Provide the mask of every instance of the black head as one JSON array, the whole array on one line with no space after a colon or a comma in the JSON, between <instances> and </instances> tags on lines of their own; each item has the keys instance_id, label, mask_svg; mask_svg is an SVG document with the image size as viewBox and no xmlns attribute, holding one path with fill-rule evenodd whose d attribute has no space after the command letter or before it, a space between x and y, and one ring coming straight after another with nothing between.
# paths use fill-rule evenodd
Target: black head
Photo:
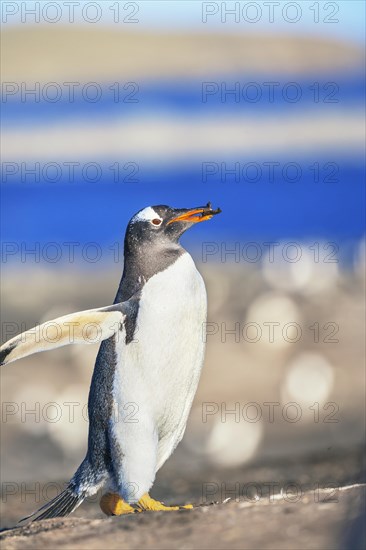
<instances>
[{"instance_id":1,"label":"black head","mask_svg":"<svg viewBox=\"0 0 366 550\"><path fill-rule=\"evenodd\" d=\"M124 254L124 269L122 279L116 297L116 303L127 300L134 294L154 275L166 269L176 261L185 251L178 242L180 237L184 232L195 224L207 220L222 211L219 209L213 210L210 203L205 206L188 209L178 209L162 205L147 207L138 212L130 221L126 230Z\"/></svg>"},{"instance_id":2,"label":"black head","mask_svg":"<svg viewBox=\"0 0 366 550\"><path fill-rule=\"evenodd\" d=\"M188 229L197 223L210 219L215 215L221 212L220 208L213 210L210 203L206 204L208 205L189 209L178 209L163 205L151 206L143 209L133 216L128 225L126 233L126 244L130 247L138 245L143 246L145 243L150 245L155 244L168 245L177 243L181 235Z\"/></svg>"}]
</instances>

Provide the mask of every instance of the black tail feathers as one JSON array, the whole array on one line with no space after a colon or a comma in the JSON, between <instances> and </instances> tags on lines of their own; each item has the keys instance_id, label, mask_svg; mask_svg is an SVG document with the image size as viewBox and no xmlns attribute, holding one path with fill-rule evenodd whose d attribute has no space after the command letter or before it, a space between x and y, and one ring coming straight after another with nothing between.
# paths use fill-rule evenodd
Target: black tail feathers
<instances>
[{"instance_id":1,"label":"black tail feathers","mask_svg":"<svg viewBox=\"0 0 366 550\"><path fill-rule=\"evenodd\" d=\"M70 484L65 490L49 502L47 503L35 512L21 519L18 523L31 519L31 521L37 521L45 519L66 516L70 514L80 505L87 495L86 496L86 491L78 495Z\"/></svg>"},{"instance_id":2,"label":"black tail feathers","mask_svg":"<svg viewBox=\"0 0 366 550\"><path fill-rule=\"evenodd\" d=\"M92 467L87 457L86 457L68 484L65 490L58 495L35 512L26 517L22 518L18 523L28 520L35 521L51 518L68 516L83 502L85 498L97 492L98 488L104 483L107 476L106 470Z\"/></svg>"}]
</instances>

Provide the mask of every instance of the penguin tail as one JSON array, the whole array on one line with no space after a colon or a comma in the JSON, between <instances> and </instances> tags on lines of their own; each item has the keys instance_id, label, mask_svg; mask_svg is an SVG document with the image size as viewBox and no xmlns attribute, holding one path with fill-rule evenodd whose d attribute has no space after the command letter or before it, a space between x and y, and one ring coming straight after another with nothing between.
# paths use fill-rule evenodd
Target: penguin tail
<instances>
[{"instance_id":1,"label":"penguin tail","mask_svg":"<svg viewBox=\"0 0 366 550\"><path fill-rule=\"evenodd\" d=\"M46 519L58 517L65 517L72 513L83 501L87 495L86 491L78 495L70 484L66 489L35 512L21 519L18 523L31 519L31 522Z\"/></svg>"},{"instance_id":2,"label":"penguin tail","mask_svg":"<svg viewBox=\"0 0 366 550\"><path fill-rule=\"evenodd\" d=\"M27 520L38 521L45 519L68 516L89 496L95 494L99 488L104 484L107 475L105 471L96 471L90 464L86 457L72 478L69 482L65 490L33 513L19 520L18 524Z\"/></svg>"}]
</instances>

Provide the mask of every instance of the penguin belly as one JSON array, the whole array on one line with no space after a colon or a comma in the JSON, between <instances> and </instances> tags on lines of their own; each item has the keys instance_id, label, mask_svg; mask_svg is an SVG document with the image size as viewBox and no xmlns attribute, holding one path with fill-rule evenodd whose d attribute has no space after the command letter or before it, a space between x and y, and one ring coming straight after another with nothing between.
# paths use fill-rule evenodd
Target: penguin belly
<instances>
[{"instance_id":1,"label":"penguin belly","mask_svg":"<svg viewBox=\"0 0 366 550\"><path fill-rule=\"evenodd\" d=\"M113 400L120 412L118 426L115 424L113 431L118 440L124 457L132 459L132 452L143 456L144 467L151 470L150 477L154 475L171 454L183 436L189 413L197 387L203 363L205 345L204 340L207 309L207 301L205 285L189 253L184 253L169 267L150 278L143 287L139 304L134 340L127 345L120 342L118 351ZM129 422L120 422L127 405L135 413ZM136 473L137 466L136 461L133 468ZM152 458L152 448L156 448Z\"/></svg>"}]
</instances>

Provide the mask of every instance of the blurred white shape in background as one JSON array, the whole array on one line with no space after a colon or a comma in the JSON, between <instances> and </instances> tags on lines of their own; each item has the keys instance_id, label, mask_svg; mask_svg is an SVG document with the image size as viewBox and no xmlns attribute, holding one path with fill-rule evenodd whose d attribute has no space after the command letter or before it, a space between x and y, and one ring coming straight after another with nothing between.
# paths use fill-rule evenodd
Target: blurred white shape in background
<instances>
[{"instance_id":1,"label":"blurred white shape in background","mask_svg":"<svg viewBox=\"0 0 366 550\"><path fill-rule=\"evenodd\" d=\"M245 322L246 324L255 323L260 327L261 332L261 336L257 343L269 344L280 349L289 345L290 340L296 339L296 334L292 334L296 331L295 323L300 324L301 318L299 309L293 300L288 296L281 292L270 291L262 294L253 301L248 310ZM271 328L272 322L277 324ZM248 339L253 337L248 334ZM283 336L285 329L285 337ZM288 325L293 323L293 326Z\"/></svg>"},{"instance_id":2,"label":"blurred white shape in background","mask_svg":"<svg viewBox=\"0 0 366 550\"><path fill-rule=\"evenodd\" d=\"M271 251L267 248L262 264L263 276L266 282L276 289L288 291L301 291L306 294L320 293L326 291L331 291L337 283L339 271L338 264L338 251L336 243L325 243L321 242L299 243L282 242Z\"/></svg>"},{"instance_id":3,"label":"blurred white shape in background","mask_svg":"<svg viewBox=\"0 0 366 550\"><path fill-rule=\"evenodd\" d=\"M227 402L223 403L210 403L211 406L215 406L215 413L206 417L206 422L201 408L197 406L191 411L189 428L184 439L184 446L194 453L201 456L205 460L221 467L233 467L241 465L248 461L255 455L263 436L263 424L261 418L261 410L250 404Z\"/></svg>"},{"instance_id":4,"label":"blurred white shape in background","mask_svg":"<svg viewBox=\"0 0 366 550\"><path fill-rule=\"evenodd\" d=\"M321 404L325 403L333 388L334 378L333 370L332 366L325 357L317 353L305 352L292 359L288 366L287 374L283 384L282 397L283 402L287 402L294 399L299 405L311 405L317 402Z\"/></svg>"},{"instance_id":5,"label":"blurred white shape in background","mask_svg":"<svg viewBox=\"0 0 366 550\"><path fill-rule=\"evenodd\" d=\"M366 243L365 239L361 239L357 247L356 248L354 258L354 269L356 273L362 277L366 276L365 275L366 269Z\"/></svg>"},{"instance_id":6,"label":"blurred white shape in background","mask_svg":"<svg viewBox=\"0 0 366 550\"><path fill-rule=\"evenodd\" d=\"M206 451L209 456L211 462L222 467L233 467L238 466L248 461L255 455L263 434L263 427L261 421L253 422L249 422L241 418L240 422L236 422L234 416L230 414L224 422L217 418L206 444ZM229 409L234 407L228 407Z\"/></svg>"},{"instance_id":7,"label":"blurred white shape in background","mask_svg":"<svg viewBox=\"0 0 366 550\"><path fill-rule=\"evenodd\" d=\"M27 384L19 387L15 395L14 403L17 407L18 411L16 417L17 423L20 419L20 425L21 429L34 435L39 436L46 434L48 430L48 424L45 418L49 404L57 400L57 393L54 387L50 384L37 380L37 384Z\"/></svg>"},{"instance_id":8,"label":"blurred white shape in background","mask_svg":"<svg viewBox=\"0 0 366 550\"><path fill-rule=\"evenodd\" d=\"M86 407L87 401L87 388L83 385L75 385L66 388L57 395L58 413L57 421L52 422L50 421L46 423L48 434L52 440L60 446L65 453L76 453L87 448L87 444L88 424Z\"/></svg>"},{"instance_id":9,"label":"blurred white shape in background","mask_svg":"<svg viewBox=\"0 0 366 550\"><path fill-rule=\"evenodd\" d=\"M229 300L230 292L232 287L231 282L229 277L217 277L217 272L213 269L205 269L205 264L200 264L199 269L202 269L204 272L204 278L208 292L211 298L209 303L210 311L210 315L214 316L215 315L220 312L220 310L226 306Z\"/></svg>"}]
</instances>

